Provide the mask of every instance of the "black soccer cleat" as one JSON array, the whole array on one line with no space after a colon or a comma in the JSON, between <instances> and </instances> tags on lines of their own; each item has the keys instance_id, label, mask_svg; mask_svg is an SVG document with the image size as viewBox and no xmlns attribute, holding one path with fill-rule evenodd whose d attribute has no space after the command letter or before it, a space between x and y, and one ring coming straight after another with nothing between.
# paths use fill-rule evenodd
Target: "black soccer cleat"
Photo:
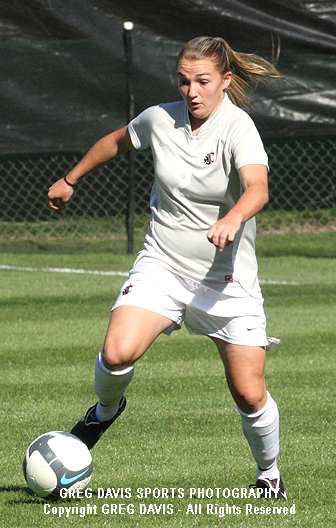
<instances>
[{"instance_id":1,"label":"black soccer cleat","mask_svg":"<svg viewBox=\"0 0 336 528\"><path fill-rule=\"evenodd\" d=\"M101 422L97 420L95 413L97 403L93 406L89 408L85 416L75 425L71 431L71 433L77 437L85 443L88 449L93 449L92 448L98 441L102 435L118 417L124 410L126 406L126 397L123 395L120 401L118 410L112 419L105 421Z\"/></svg>"},{"instance_id":2,"label":"black soccer cleat","mask_svg":"<svg viewBox=\"0 0 336 528\"><path fill-rule=\"evenodd\" d=\"M281 476L278 478L271 479L266 477L258 477L256 484L252 486L257 489L258 496L259 498L274 499L287 499L287 497L284 486Z\"/></svg>"}]
</instances>

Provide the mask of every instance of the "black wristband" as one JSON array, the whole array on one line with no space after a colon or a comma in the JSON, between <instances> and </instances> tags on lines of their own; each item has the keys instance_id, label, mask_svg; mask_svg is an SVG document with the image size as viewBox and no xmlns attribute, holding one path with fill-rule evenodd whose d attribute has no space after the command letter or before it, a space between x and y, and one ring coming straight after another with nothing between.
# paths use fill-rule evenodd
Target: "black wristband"
<instances>
[{"instance_id":1,"label":"black wristband","mask_svg":"<svg viewBox=\"0 0 336 528\"><path fill-rule=\"evenodd\" d=\"M74 188L76 184L73 184L69 182L66 178L66 176L63 178L66 183L71 187Z\"/></svg>"}]
</instances>

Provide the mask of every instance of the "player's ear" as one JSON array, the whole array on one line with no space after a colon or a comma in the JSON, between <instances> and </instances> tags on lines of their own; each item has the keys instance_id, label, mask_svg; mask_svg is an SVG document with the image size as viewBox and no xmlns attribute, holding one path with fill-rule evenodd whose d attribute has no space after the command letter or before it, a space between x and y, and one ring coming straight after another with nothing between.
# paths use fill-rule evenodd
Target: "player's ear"
<instances>
[{"instance_id":1,"label":"player's ear","mask_svg":"<svg viewBox=\"0 0 336 528\"><path fill-rule=\"evenodd\" d=\"M232 78L232 73L230 70L223 75L223 81L222 79L223 85L223 90L227 89L231 82Z\"/></svg>"}]
</instances>

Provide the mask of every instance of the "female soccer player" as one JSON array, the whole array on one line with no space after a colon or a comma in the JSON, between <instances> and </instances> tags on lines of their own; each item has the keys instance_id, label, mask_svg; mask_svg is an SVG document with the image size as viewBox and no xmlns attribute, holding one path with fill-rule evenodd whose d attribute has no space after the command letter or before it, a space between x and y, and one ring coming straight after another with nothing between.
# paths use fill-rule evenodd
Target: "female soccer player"
<instances>
[{"instance_id":1,"label":"female soccer player","mask_svg":"<svg viewBox=\"0 0 336 528\"><path fill-rule=\"evenodd\" d=\"M102 138L67 175L49 188L49 207L58 210L71 198L75 186L84 176L133 147L140 150L150 147L154 156L155 178L151 199L151 220L145 243L114 305L103 348L97 357L95 371L95 388L99 400L71 430L91 448L126 407L125 391L133 376L135 363L161 333L170 333L184 322L190 333L209 336L217 347L225 368L228 385L241 417L243 431L258 467L256 486L266 498L287 498L277 464L279 448L279 415L277 405L266 389L264 373L266 350L275 347L280 340L266 337L266 322L258 279L255 251L255 216L268 201L268 160L259 135L251 119L243 108L249 105L245 94L250 82L260 82L271 77L282 77L271 64L258 56L234 52L222 38L199 37L187 43L177 58L177 78L183 101L148 108L126 126Z\"/></svg>"}]
</instances>

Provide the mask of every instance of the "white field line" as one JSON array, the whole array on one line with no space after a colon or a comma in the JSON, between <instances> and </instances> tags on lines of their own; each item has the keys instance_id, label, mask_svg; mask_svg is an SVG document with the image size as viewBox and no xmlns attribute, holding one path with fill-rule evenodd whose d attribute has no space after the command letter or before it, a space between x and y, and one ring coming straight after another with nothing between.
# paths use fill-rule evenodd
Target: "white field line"
<instances>
[{"instance_id":1,"label":"white field line","mask_svg":"<svg viewBox=\"0 0 336 528\"><path fill-rule=\"evenodd\" d=\"M261 280L263 279L259 280L260 284L265 284L284 285L301 285L304 284L296 281L286 281L268 280Z\"/></svg>"},{"instance_id":2,"label":"white field line","mask_svg":"<svg viewBox=\"0 0 336 528\"><path fill-rule=\"evenodd\" d=\"M105 276L122 276L126 277L129 275L127 272L115 271L90 270L81 269L65 268L43 267L27 267L4 265L0 265L0 270L26 271L27 272L44 272L48 273L50 272L57 273L80 274L85 274Z\"/></svg>"},{"instance_id":3,"label":"white field line","mask_svg":"<svg viewBox=\"0 0 336 528\"><path fill-rule=\"evenodd\" d=\"M103 276L117 276L128 277L128 272L114 271L92 270L79 269L67 268L43 267L28 267L5 265L0 265L0 270L24 271L29 272L37 272L56 273L79 274L85 274ZM266 280L260 280L261 284L288 285L300 285L300 283L296 281L288 281Z\"/></svg>"}]
</instances>

